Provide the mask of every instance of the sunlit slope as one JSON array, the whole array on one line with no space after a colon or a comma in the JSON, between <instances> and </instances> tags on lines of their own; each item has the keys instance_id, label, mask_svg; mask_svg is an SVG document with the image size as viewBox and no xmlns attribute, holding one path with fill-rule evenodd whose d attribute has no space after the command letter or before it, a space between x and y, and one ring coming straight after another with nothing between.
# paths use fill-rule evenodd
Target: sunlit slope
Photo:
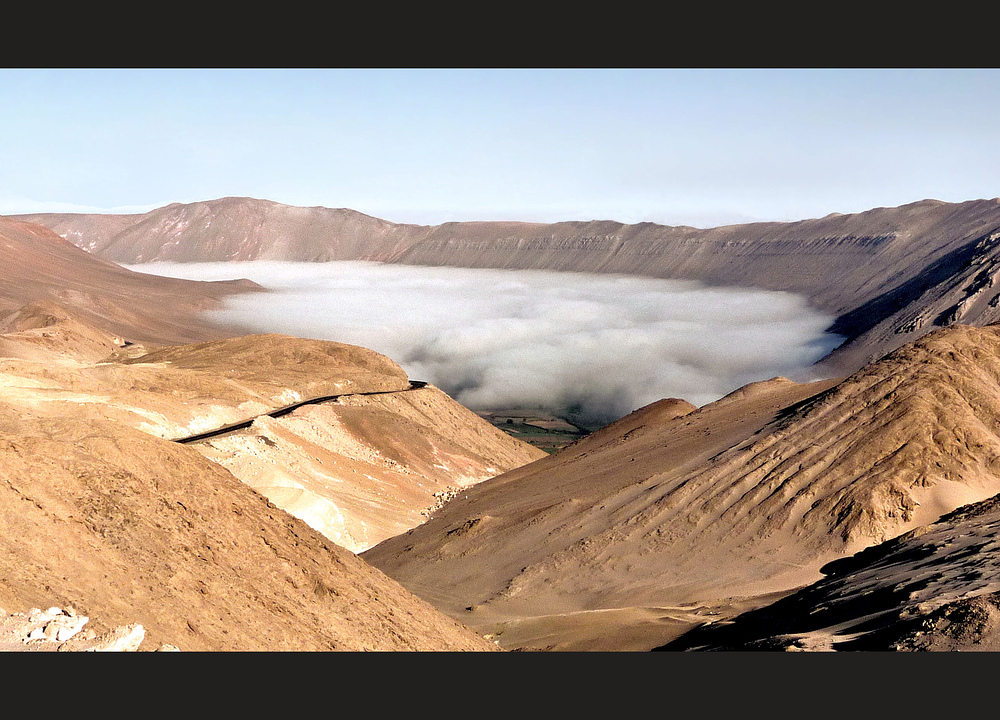
<instances>
[{"instance_id":1,"label":"sunlit slope","mask_svg":"<svg viewBox=\"0 0 1000 720\"><path fill-rule=\"evenodd\" d=\"M134 342L188 342L224 336L224 332L206 323L199 315L203 310L220 306L222 299L235 293L262 290L250 281L198 282L158 277L130 271L85 252L42 226L0 217L0 314L6 316L33 302L49 301L71 310L81 319L107 333Z\"/></svg>"},{"instance_id":2,"label":"sunlit slope","mask_svg":"<svg viewBox=\"0 0 1000 720\"><path fill-rule=\"evenodd\" d=\"M368 551L364 557L447 612L474 624L479 612L485 623L602 608L695 606L784 590L818 579L821 565L926 523L963 504L983 499L1000 491L1000 329L958 326L931 334L842 381L809 387L778 380L749 387L700 410L634 431L615 433L612 425L604 436L479 486L423 526ZM603 470L600 480L588 485L577 468L585 462Z\"/></svg>"},{"instance_id":3,"label":"sunlit slope","mask_svg":"<svg viewBox=\"0 0 1000 720\"><path fill-rule=\"evenodd\" d=\"M100 342L106 335L56 306L31 305L11 315L9 326L23 330L0 336L0 394L2 401L50 417L111 420L165 439L184 438L258 417L249 428L200 441L191 445L280 506L349 550L358 551L422 522L431 509L462 488L538 458L545 454L498 430L432 386L413 388L404 371L387 357L357 346L273 334L247 336L155 349L135 345L109 350ZM323 405L308 405L274 419L266 414L312 398L338 396Z\"/></svg>"},{"instance_id":4,"label":"sunlit slope","mask_svg":"<svg viewBox=\"0 0 1000 720\"><path fill-rule=\"evenodd\" d=\"M359 552L424 522L434 509L466 488L546 454L498 430L431 385L410 391L370 396L352 396L320 405L305 407L281 418L260 418L248 429L191 444L202 454L225 467L280 506L307 522L343 547Z\"/></svg>"},{"instance_id":5,"label":"sunlit slope","mask_svg":"<svg viewBox=\"0 0 1000 720\"><path fill-rule=\"evenodd\" d=\"M805 385L779 379L750 387L699 410L682 400L664 400L637 411L554 455L482 483L445 506L427 524L365 552L362 556L444 610L486 630L496 622L570 612L603 606L599 598L613 589L605 578L586 577L602 563L619 571L632 561L603 558L585 560L585 569L572 558L580 549L595 549L594 539L605 532L623 534L647 496L646 483L670 471L681 476L702 466L715 455L755 434L782 408L825 389L833 382ZM637 568L634 579L652 579ZM564 588L554 597L548 591L557 586Z\"/></svg>"},{"instance_id":6,"label":"sunlit slope","mask_svg":"<svg viewBox=\"0 0 1000 720\"><path fill-rule=\"evenodd\" d=\"M37 415L22 407L0 403L0 545L0 606L13 609L70 607L91 619L97 633L118 625L140 623L145 628L147 647L169 643L183 650L486 650L494 646L444 616L365 563L267 501L223 469L190 449L109 420Z\"/></svg>"},{"instance_id":7,"label":"sunlit slope","mask_svg":"<svg viewBox=\"0 0 1000 720\"><path fill-rule=\"evenodd\" d=\"M187 262L204 261L281 260L285 261L386 260L427 232L422 226L396 224L344 208L298 207L247 197L229 197L208 201L184 204L176 203L140 215L50 214L19 215L19 219L42 224L95 255L123 264L163 261Z\"/></svg>"}]
</instances>

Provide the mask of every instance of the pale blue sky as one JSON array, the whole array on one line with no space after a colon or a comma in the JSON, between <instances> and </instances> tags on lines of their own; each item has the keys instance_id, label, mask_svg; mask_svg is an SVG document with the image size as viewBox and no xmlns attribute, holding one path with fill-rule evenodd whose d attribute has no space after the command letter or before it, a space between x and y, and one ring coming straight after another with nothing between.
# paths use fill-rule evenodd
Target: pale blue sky
<instances>
[{"instance_id":1,"label":"pale blue sky","mask_svg":"<svg viewBox=\"0 0 1000 720\"><path fill-rule=\"evenodd\" d=\"M166 204L241 195L306 206L348 207L392 221L431 224L453 220L500 219L545 221L607 219L707 226L754 220L790 220L897 205L926 198L956 201L1000 196L1000 70L718 70L650 69L228 70L0 69L0 214L47 211L142 211Z\"/></svg>"}]
</instances>

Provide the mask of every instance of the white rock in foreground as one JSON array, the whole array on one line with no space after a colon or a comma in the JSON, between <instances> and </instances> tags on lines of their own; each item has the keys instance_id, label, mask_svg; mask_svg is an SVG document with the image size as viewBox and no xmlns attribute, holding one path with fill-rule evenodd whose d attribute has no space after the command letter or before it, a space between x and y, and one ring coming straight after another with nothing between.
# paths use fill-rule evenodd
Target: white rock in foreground
<instances>
[{"instance_id":1,"label":"white rock in foreground","mask_svg":"<svg viewBox=\"0 0 1000 720\"><path fill-rule=\"evenodd\" d=\"M145 630L141 624L133 624L117 627L99 636L92 630L84 630L84 626L90 621L88 617L79 615L71 608L52 607L47 610L32 608L27 614L21 613L8 614L0 608L0 651L79 651L102 652L137 652L145 636ZM165 645L160 650L177 650L175 646Z\"/></svg>"}]
</instances>

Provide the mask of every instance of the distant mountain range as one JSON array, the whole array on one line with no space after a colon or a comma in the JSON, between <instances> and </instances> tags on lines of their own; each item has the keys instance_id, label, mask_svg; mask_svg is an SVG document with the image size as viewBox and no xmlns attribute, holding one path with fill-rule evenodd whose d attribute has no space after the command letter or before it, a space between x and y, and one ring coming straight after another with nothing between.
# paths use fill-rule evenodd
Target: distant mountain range
<instances>
[{"instance_id":1,"label":"distant mountain range","mask_svg":"<svg viewBox=\"0 0 1000 720\"><path fill-rule=\"evenodd\" d=\"M20 215L18 219L41 224L95 255L119 263L269 260L302 261L362 260L423 265L616 273L702 281L714 285L748 286L802 293L815 307L837 317L829 331L845 336L845 342L824 361L831 372L850 372L937 327L956 323L982 325L1000 321L1000 199L954 203L926 200L892 208L785 223L752 223L707 229L604 221L545 223L505 222L455 222L432 226L398 224L346 209L294 207L252 198L225 198L210 201L171 205L138 215L62 214Z\"/></svg>"}]
</instances>

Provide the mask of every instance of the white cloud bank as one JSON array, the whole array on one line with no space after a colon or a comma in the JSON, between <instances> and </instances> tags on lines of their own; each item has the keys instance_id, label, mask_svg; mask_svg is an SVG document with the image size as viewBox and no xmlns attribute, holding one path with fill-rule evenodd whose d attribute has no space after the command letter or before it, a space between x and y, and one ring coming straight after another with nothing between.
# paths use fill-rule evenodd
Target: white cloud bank
<instances>
[{"instance_id":1,"label":"white cloud bank","mask_svg":"<svg viewBox=\"0 0 1000 720\"><path fill-rule=\"evenodd\" d=\"M840 343L841 338L823 332L833 319L810 308L799 295L754 289L710 288L694 282L589 274L423 267L357 262L311 263L248 262L183 264L155 263L133 266L133 270L193 279L249 278L276 292L233 297L211 319L250 332L275 332L360 345L381 352L400 364L412 379L428 380L468 407L478 410L539 407L562 412L593 426L605 423L664 397L680 397L700 406L751 382L782 375L794 378Z\"/></svg>"}]
</instances>

